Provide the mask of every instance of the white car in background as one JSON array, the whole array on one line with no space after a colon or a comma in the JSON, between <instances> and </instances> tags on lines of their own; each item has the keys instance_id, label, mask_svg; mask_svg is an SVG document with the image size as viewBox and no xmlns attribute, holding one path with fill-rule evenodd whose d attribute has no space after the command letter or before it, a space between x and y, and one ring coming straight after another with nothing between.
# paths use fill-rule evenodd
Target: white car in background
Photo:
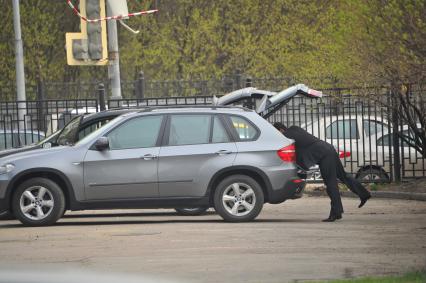
<instances>
[{"instance_id":1,"label":"white car in background","mask_svg":"<svg viewBox=\"0 0 426 283\"><path fill-rule=\"evenodd\" d=\"M404 125L402 129L402 134L406 139L399 138L400 157L402 169L402 177L410 178L417 177L425 177L426 160L422 156L414 147L410 146L407 140L413 140L412 134L409 130L408 126ZM394 153L393 140L393 134L388 132L384 133L383 132L376 135L371 135L371 156L374 158L369 162L374 163L386 172L390 172L390 161ZM381 175L377 172L376 174L367 175L363 174L361 177L365 179L379 179Z\"/></svg>"},{"instance_id":2,"label":"white car in background","mask_svg":"<svg viewBox=\"0 0 426 283\"><path fill-rule=\"evenodd\" d=\"M363 115L337 115L335 116L326 116L315 121L302 125L308 132L321 139L326 141L342 151L350 153L350 156L343 157L342 162L347 172L353 172L358 179L381 181L385 182L390 180L391 170L391 165L393 161L392 133L389 122L385 118ZM404 177L415 177L424 176L425 161L417 151L406 143L401 141L403 150L400 151L401 157L402 169ZM408 126L403 126L403 132L409 138Z\"/></svg>"}]
</instances>

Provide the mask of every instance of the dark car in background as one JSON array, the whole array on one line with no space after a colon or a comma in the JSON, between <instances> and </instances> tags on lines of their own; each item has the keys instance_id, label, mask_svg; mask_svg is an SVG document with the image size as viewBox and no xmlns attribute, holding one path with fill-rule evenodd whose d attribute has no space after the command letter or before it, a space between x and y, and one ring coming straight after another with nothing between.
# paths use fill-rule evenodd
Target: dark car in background
<instances>
[{"instance_id":1,"label":"dark car in background","mask_svg":"<svg viewBox=\"0 0 426 283\"><path fill-rule=\"evenodd\" d=\"M0 158L2 151L12 147L15 148L37 143L41 140L45 138L44 133L39 131L19 130L8 130L2 129L4 130L0 130Z\"/></svg>"}]
</instances>

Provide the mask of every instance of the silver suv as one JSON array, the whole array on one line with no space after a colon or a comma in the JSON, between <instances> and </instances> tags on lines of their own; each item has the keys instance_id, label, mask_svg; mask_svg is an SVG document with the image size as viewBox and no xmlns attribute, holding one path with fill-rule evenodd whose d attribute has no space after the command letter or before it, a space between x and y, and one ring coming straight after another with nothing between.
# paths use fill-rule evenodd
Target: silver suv
<instances>
[{"instance_id":1,"label":"silver suv","mask_svg":"<svg viewBox=\"0 0 426 283\"><path fill-rule=\"evenodd\" d=\"M118 117L76 143L48 149L40 149L11 155L0 159L0 211L11 210L22 223L29 226L52 225L68 210L110 209L115 208L165 208L214 207L224 220L234 222L249 221L254 219L260 212L264 203L279 203L301 195L305 182L297 176L294 147L291 140L287 139L268 122L255 112L245 108L213 106L180 108L152 108L128 113Z\"/></svg>"}]
</instances>

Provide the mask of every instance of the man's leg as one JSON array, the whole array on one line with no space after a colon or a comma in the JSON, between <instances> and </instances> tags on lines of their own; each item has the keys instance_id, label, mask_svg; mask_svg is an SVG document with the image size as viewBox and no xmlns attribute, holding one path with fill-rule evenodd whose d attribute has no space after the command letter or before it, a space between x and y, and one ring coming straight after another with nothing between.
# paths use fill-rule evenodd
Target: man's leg
<instances>
[{"instance_id":1,"label":"man's leg","mask_svg":"<svg viewBox=\"0 0 426 283\"><path fill-rule=\"evenodd\" d=\"M361 202L368 200L371 196L370 192L356 179L352 177L348 174L345 171L338 156L336 155L335 159L336 159L336 171L338 179L344 183L350 190L360 198Z\"/></svg>"},{"instance_id":2,"label":"man's leg","mask_svg":"<svg viewBox=\"0 0 426 283\"><path fill-rule=\"evenodd\" d=\"M325 183L327 192L331 200L331 209L329 218L333 217L340 218L343 212L343 208L338 188L337 179L337 174L336 163L332 155L327 155L320 161L319 165L321 174Z\"/></svg>"}]
</instances>

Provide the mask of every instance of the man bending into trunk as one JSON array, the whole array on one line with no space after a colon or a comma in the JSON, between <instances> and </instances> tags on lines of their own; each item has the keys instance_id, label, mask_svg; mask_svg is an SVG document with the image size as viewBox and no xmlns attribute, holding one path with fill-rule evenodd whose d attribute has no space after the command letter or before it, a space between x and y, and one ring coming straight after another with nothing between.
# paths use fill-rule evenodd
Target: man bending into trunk
<instances>
[{"instance_id":1,"label":"man bending into trunk","mask_svg":"<svg viewBox=\"0 0 426 283\"><path fill-rule=\"evenodd\" d=\"M371 196L368 190L357 180L350 176L345 172L335 148L330 144L317 138L298 126L292 126L288 128L278 121L273 125L287 138L295 140L296 154L296 160L298 165L307 170L314 165L319 165L321 174L325 184L327 193L331 200L331 210L328 218L323 220L325 222L331 222L342 218L343 208L338 186L337 178L344 183L348 188L360 198L359 209L363 206Z\"/></svg>"}]
</instances>

